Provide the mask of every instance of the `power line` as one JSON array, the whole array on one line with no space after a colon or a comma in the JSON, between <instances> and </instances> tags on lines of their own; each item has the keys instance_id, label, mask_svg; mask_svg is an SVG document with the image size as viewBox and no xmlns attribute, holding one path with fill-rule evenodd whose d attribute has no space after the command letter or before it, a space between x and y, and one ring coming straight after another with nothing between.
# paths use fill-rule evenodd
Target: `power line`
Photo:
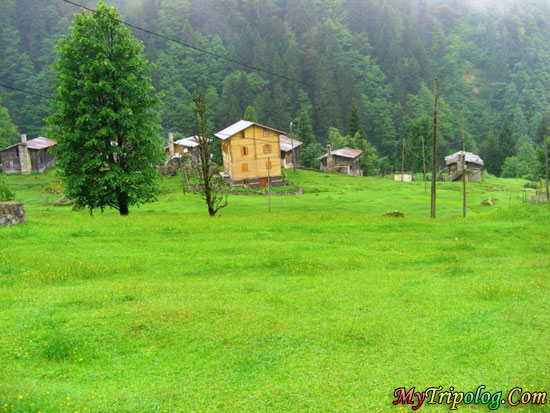
<instances>
[{"instance_id":1,"label":"power line","mask_svg":"<svg viewBox=\"0 0 550 413\"><path fill-rule=\"evenodd\" d=\"M134 29L178 44L204 54L233 63L254 71L260 72L289 81L301 84L306 86L313 87L338 94L342 93L337 90L328 88L321 86L316 86L310 83L278 73L242 62L196 46L150 30L138 26L132 23L127 22L120 19L112 18L116 21ZM61 0L74 6L82 8L91 12L97 12L97 10L85 6L70 0Z\"/></svg>"},{"instance_id":2,"label":"power line","mask_svg":"<svg viewBox=\"0 0 550 413\"><path fill-rule=\"evenodd\" d=\"M19 92L26 94L35 96L47 99L50 99L54 97L50 95L44 95L36 92L32 92L27 90L21 89L7 85L0 83L0 87L3 87L7 89Z\"/></svg>"}]
</instances>

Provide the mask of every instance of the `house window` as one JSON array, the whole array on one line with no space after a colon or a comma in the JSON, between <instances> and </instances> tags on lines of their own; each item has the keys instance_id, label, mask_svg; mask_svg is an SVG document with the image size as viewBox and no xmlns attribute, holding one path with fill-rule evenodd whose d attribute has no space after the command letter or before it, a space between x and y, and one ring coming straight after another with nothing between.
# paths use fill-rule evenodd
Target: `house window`
<instances>
[{"instance_id":1,"label":"house window","mask_svg":"<svg viewBox=\"0 0 550 413\"><path fill-rule=\"evenodd\" d=\"M269 136L269 130L264 128L263 132L263 136L265 137Z\"/></svg>"},{"instance_id":2,"label":"house window","mask_svg":"<svg viewBox=\"0 0 550 413\"><path fill-rule=\"evenodd\" d=\"M271 146L270 144L266 144L265 146L264 144L264 153L266 154L271 153Z\"/></svg>"},{"instance_id":3,"label":"house window","mask_svg":"<svg viewBox=\"0 0 550 413\"><path fill-rule=\"evenodd\" d=\"M240 138L244 138L243 139L245 138L245 133L246 132L242 131L240 133Z\"/></svg>"},{"instance_id":4,"label":"house window","mask_svg":"<svg viewBox=\"0 0 550 413\"><path fill-rule=\"evenodd\" d=\"M245 156L248 155L248 148L246 147L242 147L241 150L241 155Z\"/></svg>"},{"instance_id":5,"label":"house window","mask_svg":"<svg viewBox=\"0 0 550 413\"><path fill-rule=\"evenodd\" d=\"M269 160L267 161L266 162L266 169L270 169L272 168L272 164L270 160Z\"/></svg>"},{"instance_id":6,"label":"house window","mask_svg":"<svg viewBox=\"0 0 550 413\"><path fill-rule=\"evenodd\" d=\"M243 163L242 166L242 172L248 172L248 165L247 163Z\"/></svg>"}]
</instances>

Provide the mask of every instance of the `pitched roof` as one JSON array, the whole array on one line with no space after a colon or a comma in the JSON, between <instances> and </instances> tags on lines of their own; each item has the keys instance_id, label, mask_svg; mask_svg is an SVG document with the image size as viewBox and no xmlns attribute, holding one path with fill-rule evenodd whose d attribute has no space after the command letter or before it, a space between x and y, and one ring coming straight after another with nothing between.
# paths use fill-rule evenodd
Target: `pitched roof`
<instances>
[{"instance_id":1,"label":"pitched roof","mask_svg":"<svg viewBox=\"0 0 550 413\"><path fill-rule=\"evenodd\" d=\"M241 119L237 122L222 130L215 134L216 137L223 140L227 139L236 134L244 130L253 125L255 125L267 129L274 131L280 134L284 134L285 132L280 131L276 129L266 126L260 124L255 122L247 121Z\"/></svg>"},{"instance_id":2,"label":"pitched roof","mask_svg":"<svg viewBox=\"0 0 550 413\"><path fill-rule=\"evenodd\" d=\"M55 140L43 137L37 137L37 138L30 140L26 142L26 146L31 149L38 149L36 150L49 148L57 145L57 141Z\"/></svg>"},{"instance_id":3,"label":"pitched roof","mask_svg":"<svg viewBox=\"0 0 550 413\"><path fill-rule=\"evenodd\" d=\"M285 135L279 135L280 150L284 152L288 152L294 149L303 144L304 143L296 139L292 139Z\"/></svg>"},{"instance_id":4,"label":"pitched roof","mask_svg":"<svg viewBox=\"0 0 550 413\"><path fill-rule=\"evenodd\" d=\"M363 152L362 150L345 147L340 149L330 151L332 156L337 156L354 159L355 158L359 157ZM329 153L327 153L318 159L323 159L327 157Z\"/></svg>"},{"instance_id":5,"label":"pitched roof","mask_svg":"<svg viewBox=\"0 0 550 413\"><path fill-rule=\"evenodd\" d=\"M484 163L483 159L479 156L475 154L468 152L466 152L466 162L480 165L484 165ZM459 151L451 155L445 157L446 164L449 165L456 163L460 161L461 161L461 157L462 151Z\"/></svg>"},{"instance_id":6,"label":"pitched roof","mask_svg":"<svg viewBox=\"0 0 550 413\"><path fill-rule=\"evenodd\" d=\"M197 146L199 145L197 136L186 137L188 138L179 139L173 143L178 145L192 148Z\"/></svg>"},{"instance_id":7,"label":"pitched roof","mask_svg":"<svg viewBox=\"0 0 550 413\"><path fill-rule=\"evenodd\" d=\"M34 149L37 150L49 148L57 145L57 141L55 140L43 137L37 137L37 138L24 142L18 142L0 150L0 151L4 151L12 148L17 146L21 144L26 146L30 149Z\"/></svg>"}]
</instances>

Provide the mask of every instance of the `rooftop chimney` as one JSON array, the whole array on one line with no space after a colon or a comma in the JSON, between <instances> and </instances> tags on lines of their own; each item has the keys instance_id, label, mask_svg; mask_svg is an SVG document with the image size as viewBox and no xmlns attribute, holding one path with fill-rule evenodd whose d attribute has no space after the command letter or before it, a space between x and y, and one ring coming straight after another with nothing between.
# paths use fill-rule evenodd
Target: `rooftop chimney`
<instances>
[{"instance_id":1,"label":"rooftop chimney","mask_svg":"<svg viewBox=\"0 0 550 413\"><path fill-rule=\"evenodd\" d=\"M169 155L174 155L175 151L174 144L174 138L173 133L169 133L168 136L168 151Z\"/></svg>"},{"instance_id":2,"label":"rooftop chimney","mask_svg":"<svg viewBox=\"0 0 550 413\"><path fill-rule=\"evenodd\" d=\"M22 134L20 137L21 143L23 143L27 142L27 136L26 134Z\"/></svg>"},{"instance_id":3,"label":"rooftop chimney","mask_svg":"<svg viewBox=\"0 0 550 413\"><path fill-rule=\"evenodd\" d=\"M327 144L327 153L330 157L331 155L331 144Z\"/></svg>"}]
</instances>

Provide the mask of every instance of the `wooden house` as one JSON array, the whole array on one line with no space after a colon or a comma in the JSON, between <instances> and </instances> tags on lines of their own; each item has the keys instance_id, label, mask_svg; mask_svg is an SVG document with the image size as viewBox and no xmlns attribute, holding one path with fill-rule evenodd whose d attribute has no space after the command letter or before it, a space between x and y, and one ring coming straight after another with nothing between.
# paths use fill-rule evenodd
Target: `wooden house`
<instances>
[{"instance_id":1,"label":"wooden house","mask_svg":"<svg viewBox=\"0 0 550 413\"><path fill-rule=\"evenodd\" d=\"M466 174L466 179L469 181L481 182L482 178L482 170L485 162L477 155L469 152L465 152ZM449 180L454 181L461 180L463 172L463 152L460 151L445 157L445 161L449 171Z\"/></svg>"},{"instance_id":2,"label":"wooden house","mask_svg":"<svg viewBox=\"0 0 550 413\"><path fill-rule=\"evenodd\" d=\"M298 140L289 137L285 135L280 135L279 139L280 147L281 160L281 164L283 168L292 168L294 165L294 160L295 160L297 168L300 164L300 149L302 142Z\"/></svg>"},{"instance_id":3,"label":"wooden house","mask_svg":"<svg viewBox=\"0 0 550 413\"><path fill-rule=\"evenodd\" d=\"M234 186L266 187L269 180L272 186L278 186L282 185L280 149L279 136L285 132L249 121L241 120L214 135L221 140L224 171L223 176Z\"/></svg>"},{"instance_id":4,"label":"wooden house","mask_svg":"<svg viewBox=\"0 0 550 413\"><path fill-rule=\"evenodd\" d=\"M55 164L55 156L49 151L58 144L56 141L48 138L40 137L27 141L26 135L21 135L21 141L4 149L0 150L0 164L4 173L8 174L17 173L26 174L43 172L47 168Z\"/></svg>"},{"instance_id":5,"label":"wooden house","mask_svg":"<svg viewBox=\"0 0 550 413\"><path fill-rule=\"evenodd\" d=\"M321 171L332 173L341 173L354 176L363 176L363 172L361 169L360 160L359 158L363 152L362 150L345 147L340 149L334 150L331 149L331 145L327 145L327 153L319 158Z\"/></svg>"}]
</instances>

